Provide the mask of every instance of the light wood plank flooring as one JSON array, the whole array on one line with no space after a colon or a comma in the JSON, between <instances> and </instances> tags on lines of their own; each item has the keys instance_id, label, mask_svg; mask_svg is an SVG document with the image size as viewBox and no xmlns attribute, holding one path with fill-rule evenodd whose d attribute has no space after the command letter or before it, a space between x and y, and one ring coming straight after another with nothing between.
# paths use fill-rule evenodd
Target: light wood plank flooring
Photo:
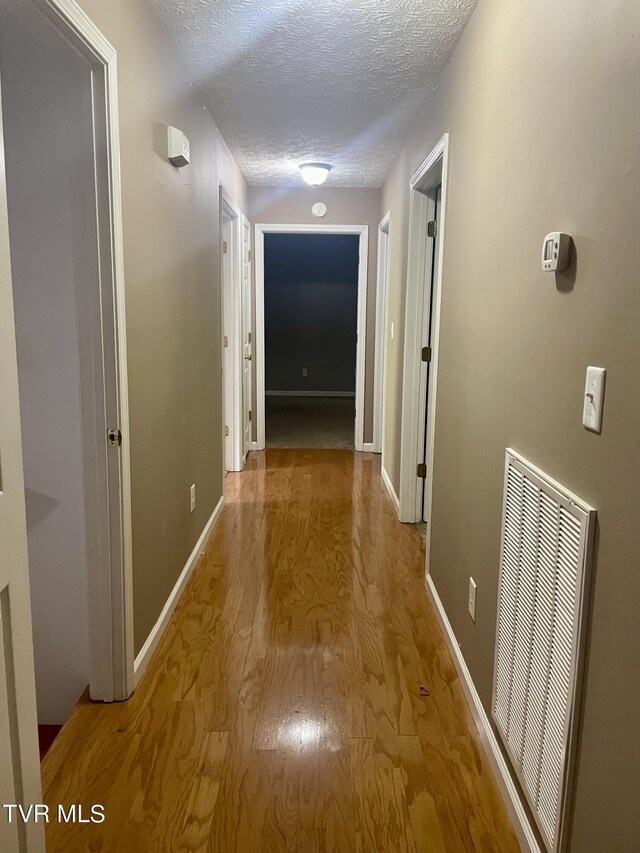
<instances>
[{"instance_id":1,"label":"light wood plank flooring","mask_svg":"<svg viewBox=\"0 0 640 853\"><path fill-rule=\"evenodd\" d=\"M226 506L142 683L130 702L104 706L81 701L42 763L46 803L104 804L105 824L48 824L48 851L117 851L121 853L188 851L390 853L394 851L515 851L519 850L423 584L423 544L414 526L399 524L381 482L379 457L342 450L272 450L250 456L245 472L226 477Z\"/></svg>"}]
</instances>

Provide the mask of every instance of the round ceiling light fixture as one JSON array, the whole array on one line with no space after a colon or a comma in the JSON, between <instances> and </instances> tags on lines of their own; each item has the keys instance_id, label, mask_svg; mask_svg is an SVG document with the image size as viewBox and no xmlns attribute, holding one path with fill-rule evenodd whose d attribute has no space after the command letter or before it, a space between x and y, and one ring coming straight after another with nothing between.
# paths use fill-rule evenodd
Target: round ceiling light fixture
<instances>
[{"instance_id":1,"label":"round ceiling light fixture","mask_svg":"<svg viewBox=\"0 0 640 853\"><path fill-rule=\"evenodd\" d=\"M329 172L333 167L329 164L312 162L314 163L304 163L299 166L302 176L306 183L314 187L321 185L326 179Z\"/></svg>"}]
</instances>

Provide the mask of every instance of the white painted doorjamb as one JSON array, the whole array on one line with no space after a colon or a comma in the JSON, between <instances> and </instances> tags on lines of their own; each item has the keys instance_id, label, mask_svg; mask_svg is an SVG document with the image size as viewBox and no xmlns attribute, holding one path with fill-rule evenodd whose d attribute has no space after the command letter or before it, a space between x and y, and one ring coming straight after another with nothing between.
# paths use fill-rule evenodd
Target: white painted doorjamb
<instances>
[{"instance_id":1,"label":"white painted doorjamb","mask_svg":"<svg viewBox=\"0 0 640 853\"><path fill-rule=\"evenodd\" d=\"M265 433L265 342L264 319L264 234L270 233L345 234L359 235L359 245L356 368L355 425L354 446L357 451L364 451L364 407L365 385L366 327L368 259L368 225L317 225L295 224L255 224L255 235L256 338L254 351L257 400L256 411L257 449L264 450L266 442Z\"/></svg>"},{"instance_id":2,"label":"white painted doorjamb","mask_svg":"<svg viewBox=\"0 0 640 853\"><path fill-rule=\"evenodd\" d=\"M373 452L382 453L384 442L384 388L386 368L387 314L389 259L389 236L391 215L389 210L378 225L377 262L376 295L375 368L373 427Z\"/></svg>"},{"instance_id":3,"label":"white painted doorjamb","mask_svg":"<svg viewBox=\"0 0 640 853\"><path fill-rule=\"evenodd\" d=\"M107 543L107 559L89 564L88 578L90 663L90 694L93 699L105 701L126 699L134 689L133 604L129 418L121 184L117 65L116 51L74 0L31 0L91 65L96 153L98 208L100 244L103 361L105 394L104 455L97 462L108 482L108 521L103 523ZM106 446L106 431L113 427L119 428L122 436L120 448Z\"/></svg>"},{"instance_id":4,"label":"white painted doorjamb","mask_svg":"<svg viewBox=\"0 0 640 853\"><path fill-rule=\"evenodd\" d=\"M241 289L242 251L241 229L242 211L221 185L220 189L221 209L221 231L223 219L229 220L231 229L231 239L227 248L229 259L230 275L225 275L224 256L221 251L222 267L222 301L223 335L222 345L225 425L229 428L229 436L225 437L223 432L223 441L225 449L225 471L241 471L244 463L243 442L242 381L242 340L241 319L242 297ZM224 348L224 335L228 341L228 346Z\"/></svg>"},{"instance_id":5,"label":"white painted doorjamb","mask_svg":"<svg viewBox=\"0 0 640 853\"><path fill-rule=\"evenodd\" d=\"M441 201L439 216L440 239L437 275L433 288L432 304L432 354L427 422L426 460L427 470L426 488L428 511L426 553L427 573L429 563L433 481L434 433L439 352L440 317L448 180L449 133L446 133L414 174L410 182L410 207L403 377L399 512L400 521L413 522L418 521L418 490L420 482L417 476L418 444L418 429L421 422L420 407L425 408L425 389L420 387L422 374L421 345L424 338L426 291L430 283L430 274L427 263L427 225L430 201L425 192L442 184Z\"/></svg>"},{"instance_id":6,"label":"white painted doorjamb","mask_svg":"<svg viewBox=\"0 0 640 853\"><path fill-rule=\"evenodd\" d=\"M252 330L253 311L252 265L252 240L251 225L246 216L242 215L241 219L242 235L242 261L243 265L242 278L241 312L246 312L246 317L243 321L241 316L241 327L243 331L247 330L247 339L242 341L242 376L247 378L248 388L249 424L248 437L245 443L243 434L243 458L246 462L246 456L253 448L253 425L251 409L253 408L252 395L253 376L254 372L253 367L249 363L249 369L245 375L244 369L246 357L250 362L253 357ZM246 284L244 278L245 249L246 247L246 271L247 277ZM243 401L243 420L244 418L244 395L245 391L244 384L242 389ZM245 247L244 240L245 233L247 238ZM245 295L245 286L248 290Z\"/></svg>"}]
</instances>

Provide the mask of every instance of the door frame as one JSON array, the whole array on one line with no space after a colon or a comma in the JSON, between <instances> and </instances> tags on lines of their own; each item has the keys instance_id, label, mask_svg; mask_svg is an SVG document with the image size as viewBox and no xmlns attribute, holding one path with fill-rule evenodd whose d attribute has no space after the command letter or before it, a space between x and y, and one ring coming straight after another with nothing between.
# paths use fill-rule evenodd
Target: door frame
<instances>
[{"instance_id":1,"label":"door frame","mask_svg":"<svg viewBox=\"0 0 640 853\"><path fill-rule=\"evenodd\" d=\"M432 354L429 375L426 450L427 541L426 546L427 573L429 564L433 484L434 436L440 341L440 319L447 204L449 158L449 134L445 133L410 179L410 197L403 372L399 507L400 521L415 522L422 518L422 485L417 473L420 440L424 440L424 421L426 406L426 386L424 364L421 360L421 347L428 333L429 317L426 311L426 301L431 291L431 338ZM427 262L430 240L427 236L427 223L433 215L434 199L426 193L436 187L442 185L439 215L439 250L436 280L431 284L431 268Z\"/></svg>"},{"instance_id":2,"label":"door frame","mask_svg":"<svg viewBox=\"0 0 640 853\"><path fill-rule=\"evenodd\" d=\"M242 457L244 466L247 454L253 449L253 425L252 420L253 396L253 379L254 371L251 363L245 374L245 359L252 360L253 311L252 249L252 231L251 224L247 217L243 214L241 218L241 291L240 295L241 315L240 337L241 341L241 372L242 376L241 399L242 427L243 431L242 440ZM248 379L248 442L244 441L245 392L244 383L245 375ZM245 310L247 315L244 324L242 314ZM247 338L245 341L243 333L246 327L247 333ZM245 262L246 264L246 283L244 278L245 274ZM246 245L244 240L245 232L247 237Z\"/></svg>"},{"instance_id":3,"label":"door frame","mask_svg":"<svg viewBox=\"0 0 640 853\"><path fill-rule=\"evenodd\" d=\"M220 221L221 295L222 303L221 310L222 330L221 339L223 375L223 450L225 471L241 471L244 465L242 403L242 358L241 323L242 297L241 291L242 263L242 241L241 229L243 214L221 183L220 188ZM230 223L231 237L225 253L223 233L225 219Z\"/></svg>"},{"instance_id":4,"label":"door frame","mask_svg":"<svg viewBox=\"0 0 640 853\"><path fill-rule=\"evenodd\" d=\"M261 224L255 224L255 346L254 350L256 391L256 420L257 450L264 450L266 442L265 405L265 341L264 318L264 235L273 233L345 235L358 235L359 241L356 365L354 447L356 451L364 451L364 416L367 294L368 270L368 225Z\"/></svg>"},{"instance_id":5,"label":"door frame","mask_svg":"<svg viewBox=\"0 0 640 853\"><path fill-rule=\"evenodd\" d=\"M376 301L375 362L373 426L373 452L382 454L382 467L384 467L384 424L385 418L384 409L387 344L387 334L389 259L391 212L387 212L378 225L377 258Z\"/></svg>"},{"instance_id":6,"label":"door frame","mask_svg":"<svg viewBox=\"0 0 640 853\"><path fill-rule=\"evenodd\" d=\"M97 198L96 211L99 251L99 297L101 311L99 341L94 340L94 350L99 354L101 363L94 365L92 385L103 398L92 415L98 427L92 462L101 495L87 511L101 546L87 558L87 589L89 620L90 697L95 700L107 702L129 698L134 688L133 595L130 450L121 178L117 64L117 52L74 0L31 0L32 5L42 13L87 62L91 70L92 82ZM108 429L118 429L122 438L119 446L107 446ZM84 460L86 466L90 449L85 447ZM99 438L100 431L105 438L101 449Z\"/></svg>"}]
</instances>

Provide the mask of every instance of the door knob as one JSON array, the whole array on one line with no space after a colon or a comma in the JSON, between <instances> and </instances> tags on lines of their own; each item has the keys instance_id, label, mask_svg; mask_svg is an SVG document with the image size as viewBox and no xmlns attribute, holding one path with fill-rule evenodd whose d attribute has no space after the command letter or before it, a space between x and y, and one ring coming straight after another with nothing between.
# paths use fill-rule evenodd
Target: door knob
<instances>
[{"instance_id":1,"label":"door knob","mask_svg":"<svg viewBox=\"0 0 640 853\"><path fill-rule=\"evenodd\" d=\"M245 360L250 361L252 360L252 356L253 355L249 354L245 356Z\"/></svg>"}]
</instances>

